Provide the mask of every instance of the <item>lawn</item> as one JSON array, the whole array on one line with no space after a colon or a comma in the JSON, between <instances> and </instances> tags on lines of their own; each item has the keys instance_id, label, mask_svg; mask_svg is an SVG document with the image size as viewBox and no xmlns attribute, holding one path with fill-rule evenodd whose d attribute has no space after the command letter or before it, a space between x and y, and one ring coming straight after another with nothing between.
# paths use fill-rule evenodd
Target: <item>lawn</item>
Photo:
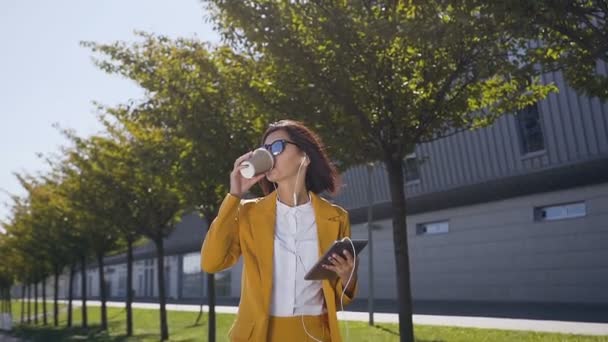
<instances>
[{"instance_id":1,"label":"lawn","mask_svg":"<svg viewBox=\"0 0 608 342\"><path fill-rule=\"evenodd\" d=\"M99 332L100 312L100 307L91 307L87 310L89 325L89 329L80 329L81 315L81 310L78 306L74 311L73 322L74 328L65 328L67 316L63 305L60 316L60 327L43 326L41 318L38 325L24 325L15 327L14 335L30 341L132 341L158 341L159 335L159 315L157 310L139 309L134 309L134 336L130 338L125 337L126 316L124 308L108 308L109 330L105 332ZM415 330L417 342L542 342L608 342L608 336L584 336L483 329L458 328L416 325ZM206 314L197 325L196 320L198 314L194 312L188 312L168 311L170 341L207 341ZM348 342L371 341L398 341L398 328L396 324L379 324L371 328L364 322L341 322L342 335L345 342L348 330ZM227 341L227 332L234 318L232 314L217 314L217 341ZM13 303L14 320L18 321L20 317L20 305ZM52 305L47 305L48 310L52 311ZM52 325L52 317L48 322Z\"/></svg>"}]
</instances>

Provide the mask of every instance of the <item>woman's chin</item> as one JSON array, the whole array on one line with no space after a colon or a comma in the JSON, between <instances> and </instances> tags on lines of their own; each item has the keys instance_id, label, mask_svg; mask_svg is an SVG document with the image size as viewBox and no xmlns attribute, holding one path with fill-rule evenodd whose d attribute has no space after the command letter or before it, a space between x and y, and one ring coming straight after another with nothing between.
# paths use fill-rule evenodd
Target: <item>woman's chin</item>
<instances>
[{"instance_id":1,"label":"woman's chin","mask_svg":"<svg viewBox=\"0 0 608 342\"><path fill-rule=\"evenodd\" d=\"M276 178L274 174L271 172L273 171L266 173L266 178L269 182L274 183L276 182Z\"/></svg>"}]
</instances>

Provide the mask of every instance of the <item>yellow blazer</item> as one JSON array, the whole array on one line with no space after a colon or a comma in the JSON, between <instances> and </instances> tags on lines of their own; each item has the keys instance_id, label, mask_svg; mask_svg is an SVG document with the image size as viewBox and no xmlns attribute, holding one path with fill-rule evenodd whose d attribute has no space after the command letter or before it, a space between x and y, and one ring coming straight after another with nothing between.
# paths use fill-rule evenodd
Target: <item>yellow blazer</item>
<instances>
[{"instance_id":1,"label":"yellow blazer","mask_svg":"<svg viewBox=\"0 0 608 342\"><path fill-rule=\"evenodd\" d=\"M265 341L268 327L273 275L274 238L277 191L266 196L250 200L243 200L228 194L221 205L216 219L212 223L201 248L201 267L205 272L215 273L233 266L243 255L243 264L240 302L237 317L230 330L229 334L231 341ZM311 194L317 227L319 257L323 254L331 245L336 240L351 234L350 224L347 212L342 208L327 201L316 194ZM341 340L336 311L340 309L340 298L343 288L337 276L335 280L322 280L323 293L327 309L332 342L340 342ZM343 300L344 307L353 299L345 294ZM358 284L356 285L352 295L356 295Z\"/></svg>"}]
</instances>

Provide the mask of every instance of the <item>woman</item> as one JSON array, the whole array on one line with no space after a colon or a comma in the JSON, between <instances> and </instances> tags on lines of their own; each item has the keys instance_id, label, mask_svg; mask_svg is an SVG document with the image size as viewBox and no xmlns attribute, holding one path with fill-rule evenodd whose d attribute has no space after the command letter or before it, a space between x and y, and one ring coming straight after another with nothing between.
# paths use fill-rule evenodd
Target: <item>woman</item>
<instances>
[{"instance_id":1,"label":"woman","mask_svg":"<svg viewBox=\"0 0 608 342\"><path fill-rule=\"evenodd\" d=\"M273 169L249 180L240 175L241 163L251 156L250 152L238 158L230 175L230 192L225 198L215 219L212 223L202 246L201 257L202 270L211 273L219 272L234 265L242 254L243 262L240 303L237 317L229 333L231 341L341 341L336 311L353 299L357 289L356 262L346 250L343 255L335 255L330 259L331 265L326 267L337 274L336 280L310 281L304 280L304 276L334 241L350 235L350 224L345 210L323 199L318 195L324 191L335 192L337 187L337 171L329 160L319 137L300 122L284 120L270 125L263 137L263 145L276 158ZM266 196L251 200L240 199L258 181Z\"/></svg>"}]
</instances>

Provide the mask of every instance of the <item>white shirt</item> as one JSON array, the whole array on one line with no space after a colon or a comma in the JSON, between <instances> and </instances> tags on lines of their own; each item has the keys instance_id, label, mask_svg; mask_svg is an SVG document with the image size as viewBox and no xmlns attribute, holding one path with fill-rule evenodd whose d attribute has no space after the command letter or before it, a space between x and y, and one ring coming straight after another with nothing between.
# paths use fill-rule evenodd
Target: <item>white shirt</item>
<instances>
[{"instance_id":1,"label":"white shirt","mask_svg":"<svg viewBox=\"0 0 608 342\"><path fill-rule=\"evenodd\" d=\"M282 203L277 198L277 205L275 227L273 269L273 285L270 310L270 315L287 317L303 315L319 315L325 313L324 300L321 281L310 281L304 280L304 276L319 258L317 228L314 212L311 201L296 207L290 207Z\"/></svg>"}]
</instances>

